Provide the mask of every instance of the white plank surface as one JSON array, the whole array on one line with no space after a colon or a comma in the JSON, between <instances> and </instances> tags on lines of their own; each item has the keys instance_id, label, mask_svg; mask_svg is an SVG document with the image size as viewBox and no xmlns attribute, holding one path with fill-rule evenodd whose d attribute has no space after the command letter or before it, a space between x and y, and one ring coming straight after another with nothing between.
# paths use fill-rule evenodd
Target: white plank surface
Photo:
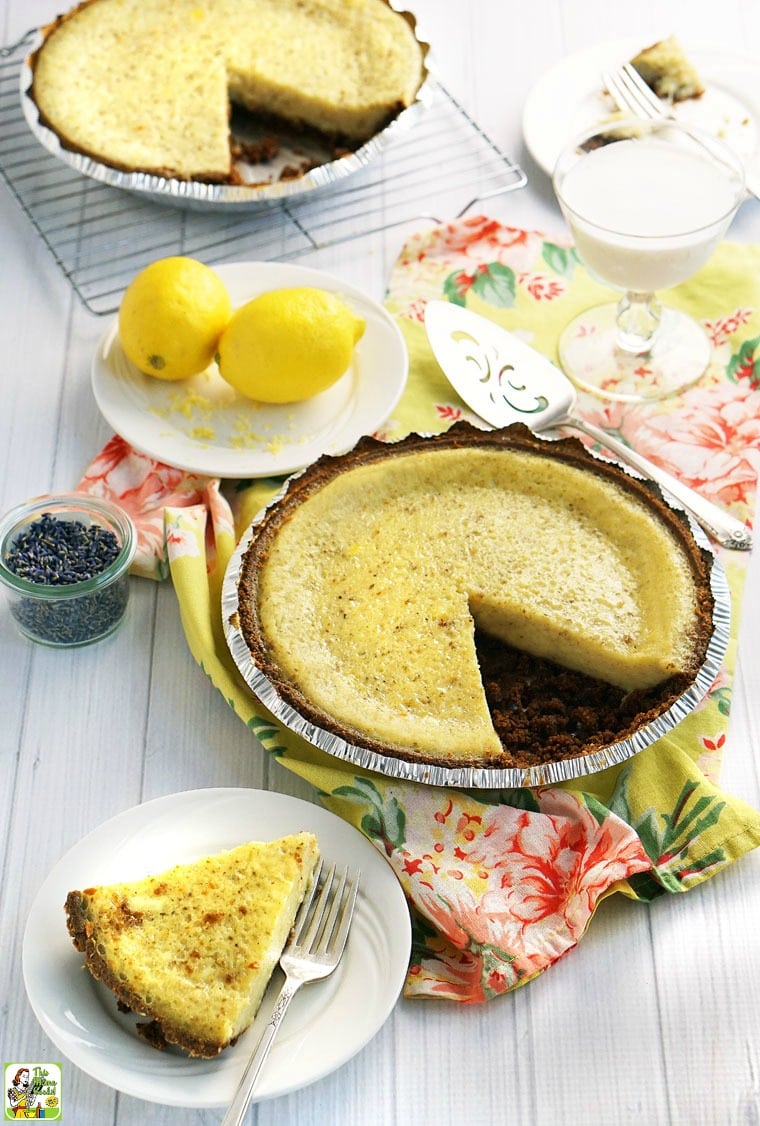
<instances>
[{"instance_id":1,"label":"white plank surface","mask_svg":"<svg viewBox=\"0 0 760 1126\"><path fill-rule=\"evenodd\" d=\"M542 978L486 1007L402 1001L372 1043L338 1072L297 1094L255 1105L248 1120L261 1126L446 1126L461 1122L534 1126L601 1126L639 1122L680 1126L746 1126L760 1121L760 855L752 854L700 889L647 907L615 899L604 902L580 946ZM59 1058L29 1009L20 978L21 938L29 902L49 870L74 841L115 813L147 798L200 786L235 785L271 788L311 798L308 788L263 754L192 661L185 644L171 587L134 582L129 620L115 638L69 655L30 646L16 635L6 612L0 613L0 834L2 842L0 1036L3 1060ZM716 48L751 54L760 40L760 4L753 0L649 0L415 0L422 33L433 45L438 75L490 137L528 172L530 186L489 206L493 214L514 224L560 230L561 220L547 179L524 150L519 122L525 97L538 76L563 56L599 41L635 36L644 44L673 31ZM89 391L89 361L103 323L83 309L5 187L0 185L0 321L4 356L0 376L0 509L30 494L71 486L109 434ZM755 557L748 580L725 786L757 808L760 804L760 591L760 563ZM192 1126L219 1121L218 1112L172 1109L116 1094L64 1062L68 1124ZM304 264L324 268L380 298L403 234L398 230L303 256ZM0 41L9 43L58 12L54 0L1 0ZM760 202L749 201L732 227L732 239L760 242Z\"/></svg>"}]
</instances>

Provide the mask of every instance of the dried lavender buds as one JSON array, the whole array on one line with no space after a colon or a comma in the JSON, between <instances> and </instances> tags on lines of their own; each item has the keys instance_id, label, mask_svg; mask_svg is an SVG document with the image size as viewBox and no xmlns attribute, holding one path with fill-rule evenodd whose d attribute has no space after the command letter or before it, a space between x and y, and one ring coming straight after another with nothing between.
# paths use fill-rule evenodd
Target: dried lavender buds
<instances>
[{"instance_id":1,"label":"dried lavender buds","mask_svg":"<svg viewBox=\"0 0 760 1126\"><path fill-rule=\"evenodd\" d=\"M60 520L46 512L17 537L12 546L5 554L4 561L9 570L30 582L46 585L65 585L90 579L106 570L119 555L120 545L113 532L98 525L86 525L77 520Z\"/></svg>"},{"instance_id":2,"label":"dried lavender buds","mask_svg":"<svg viewBox=\"0 0 760 1126\"><path fill-rule=\"evenodd\" d=\"M135 549L134 529L124 511L104 500L74 494L43 498L10 512L0 524L0 574L14 619L24 636L51 646L64 647L87 644L112 632L123 618L129 595L129 568Z\"/></svg>"}]
</instances>

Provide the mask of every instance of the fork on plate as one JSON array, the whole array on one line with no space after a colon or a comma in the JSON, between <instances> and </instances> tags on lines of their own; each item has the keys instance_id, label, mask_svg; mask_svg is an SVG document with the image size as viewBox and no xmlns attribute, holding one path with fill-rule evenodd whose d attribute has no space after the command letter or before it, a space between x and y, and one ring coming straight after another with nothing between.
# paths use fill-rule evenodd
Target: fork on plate
<instances>
[{"instance_id":1,"label":"fork on plate","mask_svg":"<svg viewBox=\"0 0 760 1126\"><path fill-rule=\"evenodd\" d=\"M297 914L289 940L282 953L279 964L285 975L285 980L266 1026L246 1067L222 1122L222 1126L240 1126L244 1118L258 1079L280 1025L291 1000L302 985L328 977L338 966L344 951L355 907L361 874L350 872L347 868L338 873L333 863L320 883L322 867L321 860L309 890Z\"/></svg>"},{"instance_id":2,"label":"fork on plate","mask_svg":"<svg viewBox=\"0 0 760 1126\"><path fill-rule=\"evenodd\" d=\"M611 96L619 109L641 118L675 118L671 102L660 99L646 83L634 66L630 63L626 63L618 68L604 73L602 78L605 88Z\"/></svg>"},{"instance_id":3,"label":"fork on plate","mask_svg":"<svg viewBox=\"0 0 760 1126\"><path fill-rule=\"evenodd\" d=\"M673 110L671 102L660 99L647 84L633 65L629 62L613 70L602 73L602 83L619 109L633 116L646 120L660 119L679 120ZM756 198L760 198L760 180L756 180L753 186L749 170L745 168L745 185L747 192ZM710 152L709 139L703 132L692 134L706 150ZM684 128L684 122L679 122Z\"/></svg>"}]
</instances>

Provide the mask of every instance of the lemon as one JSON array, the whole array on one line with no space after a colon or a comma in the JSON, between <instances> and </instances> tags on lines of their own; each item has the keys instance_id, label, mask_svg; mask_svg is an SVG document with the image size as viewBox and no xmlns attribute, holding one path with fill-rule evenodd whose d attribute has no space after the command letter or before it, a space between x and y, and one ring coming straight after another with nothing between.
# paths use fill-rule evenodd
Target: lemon
<instances>
[{"instance_id":1,"label":"lemon","mask_svg":"<svg viewBox=\"0 0 760 1126\"><path fill-rule=\"evenodd\" d=\"M192 258L177 256L157 260L138 273L126 289L120 305L118 318L119 336L124 353L143 373L165 380L182 380L205 370L214 358L220 336L232 316L231 302L225 285L213 269Z\"/></svg>"},{"instance_id":2,"label":"lemon","mask_svg":"<svg viewBox=\"0 0 760 1126\"><path fill-rule=\"evenodd\" d=\"M266 403L283 403L299 401L313 396L333 385L349 368L355 346L363 335L366 324L340 297L328 291L312 287L294 287L266 291L235 311L220 339L217 360L221 376L244 396Z\"/></svg>"}]
</instances>

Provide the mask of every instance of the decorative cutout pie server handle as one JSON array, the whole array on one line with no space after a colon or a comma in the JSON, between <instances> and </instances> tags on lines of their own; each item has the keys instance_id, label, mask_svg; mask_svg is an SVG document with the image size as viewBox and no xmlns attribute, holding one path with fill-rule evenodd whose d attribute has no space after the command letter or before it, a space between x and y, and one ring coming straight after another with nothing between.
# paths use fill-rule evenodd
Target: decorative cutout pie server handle
<instances>
[{"instance_id":1,"label":"decorative cutout pie server handle","mask_svg":"<svg viewBox=\"0 0 760 1126\"><path fill-rule=\"evenodd\" d=\"M519 338L488 319L459 306L444 301L429 301L426 306L425 325L434 354L449 381L465 403L485 422L498 429L520 421L536 432L567 426L582 432L666 491L689 512L709 535L724 547L737 550L751 550L752 533L746 525L606 432L575 414L576 389L562 371Z\"/></svg>"}]
</instances>

